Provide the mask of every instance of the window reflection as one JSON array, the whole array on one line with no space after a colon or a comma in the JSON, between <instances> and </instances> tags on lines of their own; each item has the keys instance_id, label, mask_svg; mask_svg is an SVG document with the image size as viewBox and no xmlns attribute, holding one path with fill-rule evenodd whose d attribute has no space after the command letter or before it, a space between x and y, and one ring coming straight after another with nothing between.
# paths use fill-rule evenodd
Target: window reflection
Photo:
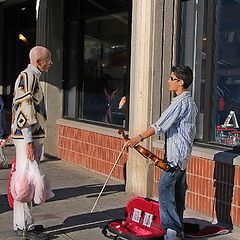
<instances>
[{"instance_id":1,"label":"window reflection","mask_svg":"<svg viewBox=\"0 0 240 240\"><path fill-rule=\"evenodd\" d=\"M194 76L194 80L191 91L199 110L197 117L197 132L196 137L199 141L203 139L203 134L204 110L205 112L204 104L205 104L204 100L206 77L206 51L207 29L207 0L196 0L192 1L182 1L181 26L181 40L180 59L180 63L188 65L193 69Z\"/></svg>"},{"instance_id":2,"label":"window reflection","mask_svg":"<svg viewBox=\"0 0 240 240\"><path fill-rule=\"evenodd\" d=\"M86 1L77 2L70 1L70 23L66 31L70 32L73 31L70 42L74 43L69 45L69 51L71 63L68 67L69 70L67 74L68 82L65 87L65 116L71 116L73 112L75 118L112 125L124 126L127 118L129 83L129 48L130 34L129 11L130 1L126 0L120 2L106 1ZM75 3L79 5L80 12L76 11ZM71 104L74 97L77 107ZM71 91L77 92L74 94L70 95Z\"/></svg>"},{"instance_id":3,"label":"window reflection","mask_svg":"<svg viewBox=\"0 0 240 240\"><path fill-rule=\"evenodd\" d=\"M240 50L240 17L238 13L240 10L240 2L231 0L223 0L218 2L217 9L216 40L215 69L214 76L216 80L214 86L215 87L213 98L214 103L213 116L215 124L215 135L216 141L228 145L235 145L240 144L240 134L238 122L240 119Z\"/></svg>"},{"instance_id":4,"label":"window reflection","mask_svg":"<svg viewBox=\"0 0 240 240\"><path fill-rule=\"evenodd\" d=\"M121 98L126 95L126 82L128 59L128 40L127 36L128 32L128 17L127 13L118 13L120 14L111 15L87 20L85 25L84 46L84 70L85 74L84 89L85 93L82 114L81 118L119 125L124 125L125 115L124 107L118 108Z\"/></svg>"},{"instance_id":5,"label":"window reflection","mask_svg":"<svg viewBox=\"0 0 240 240\"><path fill-rule=\"evenodd\" d=\"M182 1L182 21L181 40L180 63L192 66L194 73L194 82L192 92L199 109L197 124L197 139L202 141L205 132L204 140L208 142L213 142L231 146L240 145L240 130L239 126L240 116L240 26L240 16L238 13L240 10L240 1L232 0L224 0L216 1L216 4L211 4L210 0L196 0L194 1ZM204 99L205 92L211 93L211 104L207 106ZM215 13L213 26L207 21L211 11ZM207 120L211 123L208 130L204 124L204 116L210 116ZM208 34L211 30L214 36L211 40ZM206 55L210 45L215 48L208 51L209 55ZM207 62L209 63L213 62L213 67L207 66ZM206 78L207 69L212 72Z\"/></svg>"}]
</instances>

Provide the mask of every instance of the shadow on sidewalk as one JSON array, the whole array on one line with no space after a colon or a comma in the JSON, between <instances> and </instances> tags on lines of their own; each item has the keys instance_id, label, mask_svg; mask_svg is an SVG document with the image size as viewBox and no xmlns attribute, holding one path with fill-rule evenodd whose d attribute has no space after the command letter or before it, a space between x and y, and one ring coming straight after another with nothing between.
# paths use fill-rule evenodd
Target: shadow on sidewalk
<instances>
[{"instance_id":1,"label":"shadow on sidewalk","mask_svg":"<svg viewBox=\"0 0 240 240\"><path fill-rule=\"evenodd\" d=\"M86 197L89 198L97 198L102 188L102 185L97 184L93 185L85 185L77 187L64 188L60 189L54 189L53 191L55 195L52 199L51 199L46 202L50 202L62 200L85 195L90 195ZM109 185L105 187L104 191L101 196L105 196L116 193L125 191L125 185L123 184L120 184L116 185ZM0 195L0 214L10 210L12 210L9 206L6 193L2 195ZM34 207L37 204L33 204Z\"/></svg>"},{"instance_id":2,"label":"shadow on sidewalk","mask_svg":"<svg viewBox=\"0 0 240 240\"><path fill-rule=\"evenodd\" d=\"M214 171L214 179L215 195L214 204L216 217L219 224L224 224L230 228L228 229L233 229L233 223L231 214L232 210L234 188L235 168L234 162L234 158L239 156L239 153L230 150L228 151L221 152L214 155L215 164Z\"/></svg>"},{"instance_id":3,"label":"shadow on sidewalk","mask_svg":"<svg viewBox=\"0 0 240 240\"><path fill-rule=\"evenodd\" d=\"M66 188L58 189L54 189L53 191L55 195L55 197L54 197L47 202L49 202L61 200L70 198L75 197L91 194L92 195L86 196L89 198L96 198L99 194L102 188L102 185L98 184L94 184L90 185L86 185L75 187ZM125 185L123 184L119 184L117 185L110 185L106 186L102 194L102 196L107 196L105 195L113 194L119 192L124 192L125 190Z\"/></svg>"},{"instance_id":4,"label":"shadow on sidewalk","mask_svg":"<svg viewBox=\"0 0 240 240\"><path fill-rule=\"evenodd\" d=\"M0 214L10 210L12 210L9 206L7 198L7 195L5 194L1 195L0 196Z\"/></svg>"},{"instance_id":5,"label":"shadow on sidewalk","mask_svg":"<svg viewBox=\"0 0 240 240\"><path fill-rule=\"evenodd\" d=\"M102 228L107 225L108 222L114 219L119 218L123 218L124 208L116 208L118 209L113 209L107 210L100 212L86 213L74 216L71 216L65 219L63 223L58 225L46 228L46 231L50 233L52 239L57 238L59 237L57 235L70 233L83 230L97 228Z\"/></svg>"}]
</instances>

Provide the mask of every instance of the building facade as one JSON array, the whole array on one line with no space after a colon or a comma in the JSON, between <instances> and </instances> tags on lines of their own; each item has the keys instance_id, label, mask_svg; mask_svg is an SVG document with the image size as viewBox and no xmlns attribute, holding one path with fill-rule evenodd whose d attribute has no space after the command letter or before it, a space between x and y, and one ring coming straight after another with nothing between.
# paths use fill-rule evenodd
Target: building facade
<instances>
[{"instance_id":1,"label":"building facade","mask_svg":"<svg viewBox=\"0 0 240 240\"><path fill-rule=\"evenodd\" d=\"M37 43L48 47L51 51L54 64L48 74L43 76L42 81L44 88L49 116L47 123L47 137L45 145L45 153L65 160L108 176L123 147L125 139L117 132L122 127L130 137L148 128L168 106L172 96L169 92L167 83L172 65L185 64L190 66L194 73L194 82L190 89L199 109L197 121L197 134L188 168L188 186L186 206L230 225L240 226L240 182L239 157L240 131L238 121L240 116L239 105L240 78L239 63L240 54L239 19L240 2L236 0L140 0L59 0L19 1L1 1L0 10L0 71L2 91L6 106L10 110L13 85L16 75L26 63L28 50ZM123 153L111 176L125 182L126 190L140 196L157 197L157 184L161 171L133 149ZM143 142L143 146L154 152L159 156L163 157L164 141L163 136L154 136Z\"/></svg>"}]
</instances>

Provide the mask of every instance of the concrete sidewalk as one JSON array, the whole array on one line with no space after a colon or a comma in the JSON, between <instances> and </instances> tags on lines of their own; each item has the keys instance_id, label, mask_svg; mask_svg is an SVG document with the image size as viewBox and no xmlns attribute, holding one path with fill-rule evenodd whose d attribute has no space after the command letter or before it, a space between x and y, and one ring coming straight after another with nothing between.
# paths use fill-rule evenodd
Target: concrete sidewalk
<instances>
[{"instance_id":1,"label":"concrete sidewalk","mask_svg":"<svg viewBox=\"0 0 240 240\"><path fill-rule=\"evenodd\" d=\"M75 240L100 240L108 239L103 236L101 232L102 227L106 225L108 221L113 219L122 218L125 204L134 196L126 192L123 183L110 180L107 185L93 213L90 212L107 177L88 170L84 169L79 166L57 159L46 159L41 162L41 166L51 181L54 192L56 196L52 199L43 205L33 207L33 213L36 224L43 224L50 234L52 239L64 240L68 239ZM8 169L0 169L0 240L14 240L19 239L14 234L12 230L12 211L8 206L6 194L7 190ZM192 211L186 209L185 217L192 222L196 222L202 225L211 224L207 217ZM209 238L200 238L203 239L210 239L233 240L240 239L240 233L239 229L234 229L234 231L226 235L222 235ZM6 147L6 153L10 160L14 156L13 147Z\"/></svg>"}]
</instances>

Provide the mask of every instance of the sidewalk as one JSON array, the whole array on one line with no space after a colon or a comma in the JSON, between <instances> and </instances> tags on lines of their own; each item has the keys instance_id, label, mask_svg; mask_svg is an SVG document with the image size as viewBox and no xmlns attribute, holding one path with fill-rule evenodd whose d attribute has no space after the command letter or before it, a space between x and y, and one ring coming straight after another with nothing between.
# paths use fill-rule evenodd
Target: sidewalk
<instances>
[{"instance_id":1,"label":"sidewalk","mask_svg":"<svg viewBox=\"0 0 240 240\"><path fill-rule=\"evenodd\" d=\"M66 240L102 240L106 239L101 232L101 228L106 225L108 221L122 217L124 207L127 202L133 195L125 192L124 184L110 180L107 185L93 213L90 212L107 177L85 169L64 161L56 159L47 159L41 162L41 166L50 179L52 184L53 189L56 196L48 202L43 205L33 207L33 213L36 224L43 224L51 236L51 239ZM0 240L15 240L19 239L14 234L12 230L12 211L8 205L6 195L7 189L8 169L0 169ZM193 211L187 210L185 214L185 218L190 218L194 221L203 224L209 223L210 219ZM233 240L240 239L240 230L236 228L233 232L226 235L217 236L209 238L202 238L200 239L225 240ZM12 147L6 147L6 154L11 160L14 154Z\"/></svg>"}]
</instances>

